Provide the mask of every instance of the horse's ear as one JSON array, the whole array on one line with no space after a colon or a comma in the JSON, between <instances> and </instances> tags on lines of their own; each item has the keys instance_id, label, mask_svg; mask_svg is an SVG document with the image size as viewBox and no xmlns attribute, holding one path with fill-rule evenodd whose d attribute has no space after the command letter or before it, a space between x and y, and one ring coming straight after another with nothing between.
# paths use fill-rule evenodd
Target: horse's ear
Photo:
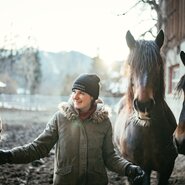
<instances>
[{"instance_id":1,"label":"horse's ear","mask_svg":"<svg viewBox=\"0 0 185 185\"><path fill-rule=\"evenodd\" d=\"M159 49L162 47L164 40L164 34L163 30L160 30L155 40L156 44L158 45Z\"/></svg>"},{"instance_id":2,"label":"horse's ear","mask_svg":"<svg viewBox=\"0 0 185 185\"><path fill-rule=\"evenodd\" d=\"M131 31L127 31L126 36L126 38L127 44L130 49L135 47L135 44L136 42L134 38L130 32Z\"/></svg>"},{"instance_id":3,"label":"horse's ear","mask_svg":"<svg viewBox=\"0 0 185 185\"><path fill-rule=\"evenodd\" d=\"M180 53L180 57L185 67L185 55L184 51L181 51Z\"/></svg>"}]
</instances>

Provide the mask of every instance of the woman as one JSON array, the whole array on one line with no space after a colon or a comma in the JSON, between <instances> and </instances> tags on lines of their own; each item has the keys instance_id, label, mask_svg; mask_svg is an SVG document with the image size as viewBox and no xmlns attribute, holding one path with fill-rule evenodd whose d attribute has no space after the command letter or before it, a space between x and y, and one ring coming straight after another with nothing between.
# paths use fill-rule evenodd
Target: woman
<instances>
[{"instance_id":1,"label":"woman","mask_svg":"<svg viewBox=\"0 0 185 185\"><path fill-rule=\"evenodd\" d=\"M144 174L140 167L134 165L117 155L114 149L112 141L112 130L110 121L108 117L108 113L102 103L98 103L99 91L99 84L100 80L98 76L94 74L82 74L73 83L70 101L61 103L59 107L59 111L54 114L42 134L37 137L33 142L26 145L14 148L10 150L0 150L0 164L9 163L27 163L47 156L49 152L56 143L55 150L54 175L54 179L53 181L54 185L104 185L108 184L108 180L106 171L106 167L111 170L120 174L128 176L133 183L138 183L142 181Z\"/></svg>"}]
</instances>

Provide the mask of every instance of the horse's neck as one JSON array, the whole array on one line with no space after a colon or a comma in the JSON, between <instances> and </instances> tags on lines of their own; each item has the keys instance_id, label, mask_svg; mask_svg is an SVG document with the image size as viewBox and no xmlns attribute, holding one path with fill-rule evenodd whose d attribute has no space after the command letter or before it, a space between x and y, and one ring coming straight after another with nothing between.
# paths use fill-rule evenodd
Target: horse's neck
<instances>
[{"instance_id":1,"label":"horse's neck","mask_svg":"<svg viewBox=\"0 0 185 185\"><path fill-rule=\"evenodd\" d=\"M159 101L156 108L157 109L157 113L165 116L163 117L167 120L168 124L167 123L168 127L168 128L172 128L167 130L171 131L172 132L176 129L177 123L174 115L172 111L166 101L165 100L163 101Z\"/></svg>"}]
</instances>

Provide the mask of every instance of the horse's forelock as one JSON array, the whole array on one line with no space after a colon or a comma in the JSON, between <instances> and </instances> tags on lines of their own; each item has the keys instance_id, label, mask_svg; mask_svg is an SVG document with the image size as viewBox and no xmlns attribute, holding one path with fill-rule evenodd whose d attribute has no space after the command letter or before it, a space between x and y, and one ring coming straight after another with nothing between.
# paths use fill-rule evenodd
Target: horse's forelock
<instances>
[{"instance_id":1,"label":"horse's forelock","mask_svg":"<svg viewBox=\"0 0 185 185\"><path fill-rule=\"evenodd\" d=\"M162 58L160 54L160 50L159 48L154 41L150 41L140 40L141 41L136 41L136 43L135 48L131 49L128 58L128 62L130 65L131 71L130 75L131 75L135 74L137 78L138 77L146 71L150 71L154 72L156 78L157 77L159 77L159 83L160 83L158 87L158 94L160 94L162 99L163 97L164 99L164 69L163 62ZM157 76L156 75L157 70L154 69L156 69L156 65L160 67L159 75ZM129 88L128 91L130 91Z\"/></svg>"},{"instance_id":2,"label":"horse's forelock","mask_svg":"<svg viewBox=\"0 0 185 185\"><path fill-rule=\"evenodd\" d=\"M129 58L128 56L128 61L131 66L132 70L136 72L136 74L139 73L139 74L144 71L146 70L149 71L153 70L156 65L162 65L161 57L159 49L154 41L148 41L142 40L136 42L136 47L131 50L130 51Z\"/></svg>"}]
</instances>

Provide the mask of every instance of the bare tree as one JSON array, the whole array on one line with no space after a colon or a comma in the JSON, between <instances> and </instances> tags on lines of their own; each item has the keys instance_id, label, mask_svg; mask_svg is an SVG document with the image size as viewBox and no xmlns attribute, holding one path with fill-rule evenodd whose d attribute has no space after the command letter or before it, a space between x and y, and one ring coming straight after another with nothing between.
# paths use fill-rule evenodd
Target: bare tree
<instances>
[{"instance_id":1,"label":"bare tree","mask_svg":"<svg viewBox=\"0 0 185 185\"><path fill-rule=\"evenodd\" d=\"M23 48L18 48L17 44L21 38L17 35L13 36L12 35L8 35L4 36L4 41L0 48L0 68L1 78L5 80L5 84L7 80L7 89L11 90L7 93L15 93L15 90L12 91L12 89L16 89L18 87L21 87L25 89L31 93L35 93L38 88L38 86L40 82L41 74L40 65L39 52L36 45L36 41L30 36L28 36L24 46L21 47ZM15 87L16 83L17 87Z\"/></svg>"},{"instance_id":2,"label":"bare tree","mask_svg":"<svg viewBox=\"0 0 185 185\"><path fill-rule=\"evenodd\" d=\"M157 16L156 17L152 17L151 15L151 20L155 21L154 22L154 25L146 30L145 32L141 34L141 37L143 37L148 33L149 33L154 37L155 37L153 31L154 28L156 28L158 32L161 29L163 24L165 20L163 13L163 7L162 9L163 0L138 0L136 3L123 13L121 14L119 14L119 16L121 15L125 15L127 14L138 6L143 6L147 8L151 8L152 11L155 11Z\"/></svg>"},{"instance_id":3,"label":"bare tree","mask_svg":"<svg viewBox=\"0 0 185 185\"><path fill-rule=\"evenodd\" d=\"M16 71L16 77L20 85L25 91L26 92L28 92L32 94L36 93L39 87L40 82L41 78L41 71L40 66L39 51L33 48L26 48L20 57L20 59L16 61L15 69Z\"/></svg>"},{"instance_id":4,"label":"bare tree","mask_svg":"<svg viewBox=\"0 0 185 185\"><path fill-rule=\"evenodd\" d=\"M151 8L151 9L156 11L157 16L156 25L158 32L162 27L162 25L164 21L163 11L162 6L163 0L141 0L141 4L142 3L148 4Z\"/></svg>"}]
</instances>

